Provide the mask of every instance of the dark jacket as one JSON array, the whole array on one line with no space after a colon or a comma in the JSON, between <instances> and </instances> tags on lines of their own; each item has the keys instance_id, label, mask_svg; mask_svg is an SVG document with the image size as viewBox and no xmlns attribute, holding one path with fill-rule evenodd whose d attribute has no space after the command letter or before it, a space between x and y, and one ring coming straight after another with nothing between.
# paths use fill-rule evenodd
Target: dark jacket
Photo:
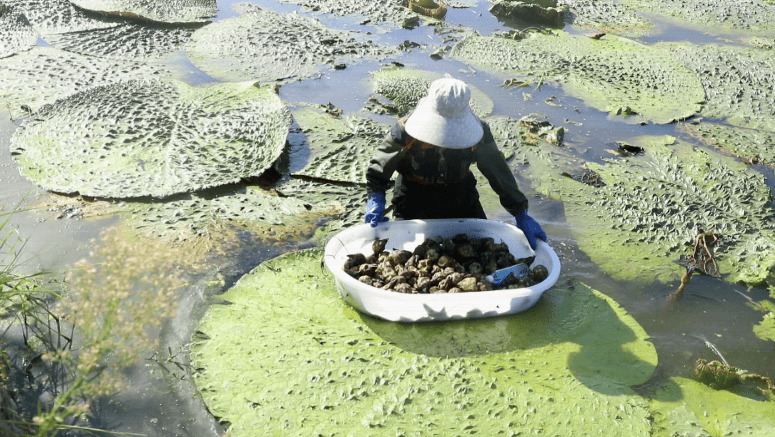
<instances>
[{"instance_id":1,"label":"dark jacket","mask_svg":"<svg viewBox=\"0 0 775 437\"><path fill-rule=\"evenodd\" d=\"M413 192L434 192L423 189L426 187L437 192L470 193L472 191L460 188L467 186L475 187L476 182L469 170L470 164L475 163L499 197L502 205L511 215L516 215L528 208L528 200L519 189L516 180L504 158L503 154L498 150L488 124L482 121L484 133L482 140L473 147L462 149L451 149L435 146L418 141L405 132L402 120L393 126L371 162L366 175L368 193L385 193L389 187L391 178L394 172L399 173L393 203L396 203L396 195L411 196ZM474 188L471 196L479 197Z\"/></svg>"}]
</instances>

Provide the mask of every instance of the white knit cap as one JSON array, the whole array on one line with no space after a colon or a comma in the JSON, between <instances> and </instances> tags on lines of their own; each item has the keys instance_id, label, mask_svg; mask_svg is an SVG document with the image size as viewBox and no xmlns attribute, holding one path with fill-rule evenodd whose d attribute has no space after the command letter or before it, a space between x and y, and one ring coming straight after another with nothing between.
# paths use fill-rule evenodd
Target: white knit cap
<instances>
[{"instance_id":1,"label":"white knit cap","mask_svg":"<svg viewBox=\"0 0 775 437\"><path fill-rule=\"evenodd\" d=\"M461 149L470 147L478 143L483 135L483 129L480 121L473 113L469 104L471 93L469 87L462 81L452 78L442 78L431 83L428 94L419 101L415 109L405 123L405 131L417 140L437 146L452 149Z\"/></svg>"}]
</instances>

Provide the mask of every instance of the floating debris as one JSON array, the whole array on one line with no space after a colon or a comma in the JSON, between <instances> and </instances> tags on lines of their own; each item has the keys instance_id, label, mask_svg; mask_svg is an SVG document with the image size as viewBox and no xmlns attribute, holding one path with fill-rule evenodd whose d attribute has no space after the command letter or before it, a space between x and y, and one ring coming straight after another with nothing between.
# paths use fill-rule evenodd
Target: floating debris
<instances>
[{"instance_id":1,"label":"floating debris","mask_svg":"<svg viewBox=\"0 0 775 437\"><path fill-rule=\"evenodd\" d=\"M712 248L720 239L711 231L697 234L693 247L693 253L690 255L681 255L678 262L686 268L681 277L681 281L677 290L669 295L669 299L675 301L680 300L693 272L698 272L716 278L721 278L717 264L712 252Z\"/></svg>"}]
</instances>

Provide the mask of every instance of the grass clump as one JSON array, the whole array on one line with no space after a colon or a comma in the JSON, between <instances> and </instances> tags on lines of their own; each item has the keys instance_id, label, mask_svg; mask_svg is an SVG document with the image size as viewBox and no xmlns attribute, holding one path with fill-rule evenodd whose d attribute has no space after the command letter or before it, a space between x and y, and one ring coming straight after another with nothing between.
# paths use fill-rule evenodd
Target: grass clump
<instances>
[{"instance_id":1,"label":"grass clump","mask_svg":"<svg viewBox=\"0 0 775 437\"><path fill-rule=\"evenodd\" d=\"M11 231L0 242L3 256L0 271L0 320L3 324L0 339L0 375L3 379L0 424L0 435L51 436L68 429L68 434L96 431L90 427L90 413L93 400L119 392L127 387L123 372L136 362L141 352L157 348L159 326L176 312L176 293L184 284L181 273L176 269L171 250L161 244L129 238L118 229L109 229L93 244L95 248L88 258L80 261L59 282L51 275L22 276L15 273L22 240ZM6 226L7 220L1 224L0 231Z\"/></svg>"}]
</instances>

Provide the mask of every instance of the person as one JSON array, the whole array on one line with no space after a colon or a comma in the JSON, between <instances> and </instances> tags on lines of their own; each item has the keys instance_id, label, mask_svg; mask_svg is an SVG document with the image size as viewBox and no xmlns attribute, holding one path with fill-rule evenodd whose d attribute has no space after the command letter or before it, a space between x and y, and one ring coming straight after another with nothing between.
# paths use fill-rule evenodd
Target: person
<instances>
[{"instance_id":1,"label":"person","mask_svg":"<svg viewBox=\"0 0 775 437\"><path fill-rule=\"evenodd\" d=\"M368 201L365 212L365 222L375 226L389 219L384 217L386 206L385 193L389 187L393 173L397 172L392 199L393 214L396 219L486 218L476 186L476 180L469 168L474 162L499 197L502 206L515 217L516 226L524 233L531 247L535 250L538 239L546 241L546 235L539 224L528 215L528 199L519 189L515 178L502 153L498 150L488 124L480 120L472 111L470 105L470 89L464 82L451 78L442 78L431 83L427 96L423 97L409 116L401 119L393 126L371 161L366 173Z\"/></svg>"}]
</instances>

